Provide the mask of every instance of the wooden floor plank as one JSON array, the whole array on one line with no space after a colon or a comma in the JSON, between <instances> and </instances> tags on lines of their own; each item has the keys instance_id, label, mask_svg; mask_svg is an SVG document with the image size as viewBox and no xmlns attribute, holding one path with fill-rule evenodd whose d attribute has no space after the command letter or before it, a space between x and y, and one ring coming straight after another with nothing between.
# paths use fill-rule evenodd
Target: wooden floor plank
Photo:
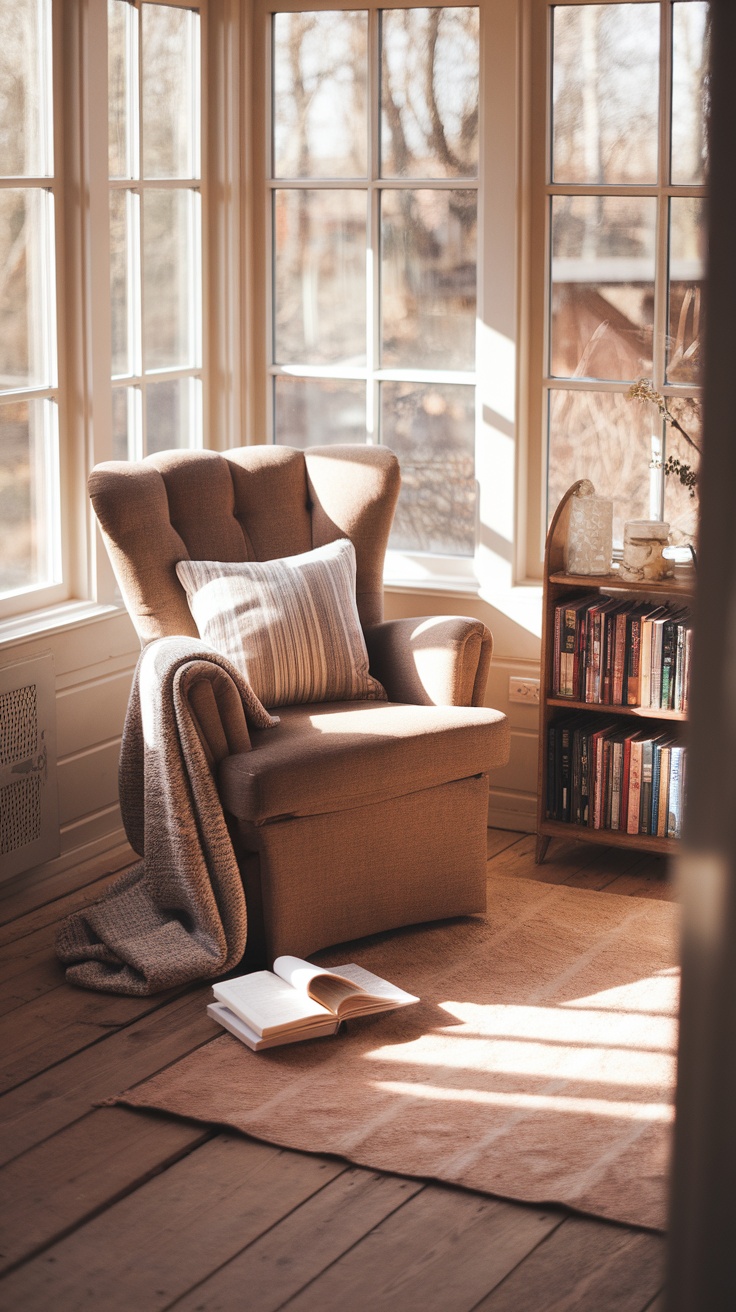
<instances>
[{"instance_id":1,"label":"wooden floor plank","mask_svg":"<svg viewBox=\"0 0 736 1312\"><path fill-rule=\"evenodd\" d=\"M65 985L25 1004L0 1019L0 1091L6 1092L100 1039L159 1008L172 994L161 994L154 997L131 997L78 990Z\"/></svg>"},{"instance_id":2,"label":"wooden floor plank","mask_svg":"<svg viewBox=\"0 0 736 1312\"><path fill-rule=\"evenodd\" d=\"M176 1304L180 1312L248 1307L248 1312L269 1312L279 1307L367 1312L386 1307L444 1312L476 1306L504 1312L660 1312L662 1240L641 1231L508 1203L281 1150L185 1122L124 1108L93 1108L93 1104L127 1089L219 1034L204 1012L209 985L169 999L123 1000L67 988L52 952L59 919L96 899L117 876L100 857L78 871L30 889L0 892L0 1068L26 1080L0 1098L0 1182L6 1205L3 1254L18 1265L0 1283L0 1307L25 1312L87 1308L159 1309ZM641 897L674 898L662 859L573 841L553 840L543 866L534 863L535 838L510 831L488 831L489 872ZM143 1016L124 1012L131 1001L145 1007Z\"/></svg>"},{"instance_id":3,"label":"wooden floor plank","mask_svg":"<svg viewBox=\"0 0 736 1312\"><path fill-rule=\"evenodd\" d=\"M343 1312L347 1308L368 1312L382 1312L397 1308L404 1312L470 1312L479 1300L561 1223L560 1213L503 1202L460 1190L431 1185L407 1203L289 1302L289 1312Z\"/></svg>"},{"instance_id":4,"label":"wooden floor plank","mask_svg":"<svg viewBox=\"0 0 736 1312\"><path fill-rule=\"evenodd\" d=\"M642 1312L663 1286L664 1239L659 1236L618 1226L602 1224L594 1219L570 1217L536 1248L534 1252L477 1306L476 1312L573 1312Z\"/></svg>"},{"instance_id":5,"label":"wooden floor plank","mask_svg":"<svg viewBox=\"0 0 736 1312\"><path fill-rule=\"evenodd\" d=\"M87 1113L94 1104L120 1093L219 1035L218 1027L206 1016L206 1002L210 996L210 986L202 986L194 991L163 1006L126 1028L113 1033L92 1047L85 1049L5 1095L0 1101L0 1164L5 1163Z\"/></svg>"},{"instance_id":6,"label":"wooden floor plank","mask_svg":"<svg viewBox=\"0 0 736 1312\"><path fill-rule=\"evenodd\" d=\"M0 949L4 960L6 951L13 952L15 946L26 936L47 925L57 925L67 914L98 901L120 875L123 871L116 871L108 874L103 874L68 893L54 898L14 919L8 921L0 927Z\"/></svg>"},{"instance_id":7,"label":"wooden floor plank","mask_svg":"<svg viewBox=\"0 0 736 1312\"><path fill-rule=\"evenodd\" d=\"M101 1312L158 1312L199 1283L345 1169L342 1164L319 1157L280 1150L235 1135L221 1133L97 1217L0 1281L0 1309L33 1312L54 1308L55 1312ZM249 1307L245 1290L238 1306Z\"/></svg>"},{"instance_id":8,"label":"wooden floor plank","mask_svg":"<svg viewBox=\"0 0 736 1312\"><path fill-rule=\"evenodd\" d=\"M87 1116L0 1170L0 1196L12 1200L12 1207L6 1209L0 1228L0 1273L56 1239L120 1195L129 1191L211 1136L212 1132L203 1126L123 1108L103 1108Z\"/></svg>"},{"instance_id":9,"label":"wooden floor plank","mask_svg":"<svg viewBox=\"0 0 736 1312\"><path fill-rule=\"evenodd\" d=\"M8 978L0 982L0 1018L24 1005L46 995L53 989L64 986L64 973L60 964L53 955L47 943L27 957L24 962L20 959L16 960L14 973Z\"/></svg>"},{"instance_id":10,"label":"wooden floor plank","mask_svg":"<svg viewBox=\"0 0 736 1312\"><path fill-rule=\"evenodd\" d=\"M4 926L76 889L81 889L111 873L119 872L137 860L135 854L126 841L102 856L96 856L44 879L33 880L25 873L0 883L0 926Z\"/></svg>"},{"instance_id":11,"label":"wooden floor plank","mask_svg":"<svg viewBox=\"0 0 736 1312\"><path fill-rule=\"evenodd\" d=\"M487 829L487 857L488 859L509 848L521 841L527 836L517 831L496 829Z\"/></svg>"},{"instance_id":12,"label":"wooden floor plank","mask_svg":"<svg viewBox=\"0 0 736 1312\"><path fill-rule=\"evenodd\" d=\"M423 1188L419 1182L356 1168L349 1168L228 1263L209 1279L175 1304L177 1312L229 1312L239 1305L244 1290L248 1291L249 1312L274 1312L378 1225Z\"/></svg>"}]
</instances>

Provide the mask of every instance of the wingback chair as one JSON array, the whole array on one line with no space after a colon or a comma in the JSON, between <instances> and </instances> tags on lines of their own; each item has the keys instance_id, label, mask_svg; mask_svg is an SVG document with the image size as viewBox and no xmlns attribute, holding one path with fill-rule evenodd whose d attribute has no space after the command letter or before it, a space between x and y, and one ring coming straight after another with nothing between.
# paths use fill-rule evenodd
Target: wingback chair
<instances>
[{"instance_id":1,"label":"wingback chair","mask_svg":"<svg viewBox=\"0 0 736 1312\"><path fill-rule=\"evenodd\" d=\"M303 956L322 947L396 927L484 910L489 770L507 761L509 736L505 716L482 706L492 650L492 635L480 621L453 617L383 621L383 560L401 482L397 457L382 447L332 446L303 451L280 446L252 446L222 453L169 451L138 462L109 462L94 468L89 481L90 497L126 603L143 645L163 636L198 635L176 567L179 560L265 561L298 554L345 537L354 543L357 566L357 606L369 653L371 673L385 686L389 701L341 702L278 707L279 725L250 732L250 750L228 755L226 746L209 751L245 889L249 927L246 960L252 967L285 952ZM201 735L216 743L216 729L207 729L208 702L201 697Z\"/></svg>"}]
</instances>

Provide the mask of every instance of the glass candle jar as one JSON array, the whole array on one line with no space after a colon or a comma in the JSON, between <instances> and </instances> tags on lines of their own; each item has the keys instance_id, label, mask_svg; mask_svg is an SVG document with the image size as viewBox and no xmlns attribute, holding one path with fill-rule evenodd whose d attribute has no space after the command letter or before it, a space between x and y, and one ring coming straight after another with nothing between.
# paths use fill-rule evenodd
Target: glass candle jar
<instances>
[{"instance_id":1,"label":"glass candle jar","mask_svg":"<svg viewBox=\"0 0 736 1312\"><path fill-rule=\"evenodd\" d=\"M595 495L592 483L586 482L580 491L571 498L565 557L565 568L568 573L582 575L606 575L610 573L612 552L612 526L613 508L611 500Z\"/></svg>"}]
</instances>

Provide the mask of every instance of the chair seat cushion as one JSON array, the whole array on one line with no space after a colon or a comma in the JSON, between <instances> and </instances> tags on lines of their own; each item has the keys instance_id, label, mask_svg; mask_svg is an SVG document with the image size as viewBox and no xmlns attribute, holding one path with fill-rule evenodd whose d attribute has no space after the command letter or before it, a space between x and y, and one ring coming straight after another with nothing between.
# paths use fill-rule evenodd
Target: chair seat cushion
<instances>
[{"instance_id":1,"label":"chair seat cushion","mask_svg":"<svg viewBox=\"0 0 736 1312\"><path fill-rule=\"evenodd\" d=\"M485 772L507 761L510 730L502 713L484 708L419 706L393 703L337 702L279 708L280 724L272 729L251 731L252 751L228 757L220 765L219 790L224 809L242 821L258 825L289 817L328 814L407 794Z\"/></svg>"}]
</instances>

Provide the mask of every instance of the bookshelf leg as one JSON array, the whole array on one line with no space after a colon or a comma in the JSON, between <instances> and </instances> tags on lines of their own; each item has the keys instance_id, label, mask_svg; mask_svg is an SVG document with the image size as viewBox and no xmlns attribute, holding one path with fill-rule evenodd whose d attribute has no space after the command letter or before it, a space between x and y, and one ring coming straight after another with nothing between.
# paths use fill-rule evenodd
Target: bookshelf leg
<instances>
[{"instance_id":1,"label":"bookshelf leg","mask_svg":"<svg viewBox=\"0 0 736 1312\"><path fill-rule=\"evenodd\" d=\"M539 865L543 862L549 845L550 840L549 836L539 835L537 837L536 844L535 863Z\"/></svg>"}]
</instances>

